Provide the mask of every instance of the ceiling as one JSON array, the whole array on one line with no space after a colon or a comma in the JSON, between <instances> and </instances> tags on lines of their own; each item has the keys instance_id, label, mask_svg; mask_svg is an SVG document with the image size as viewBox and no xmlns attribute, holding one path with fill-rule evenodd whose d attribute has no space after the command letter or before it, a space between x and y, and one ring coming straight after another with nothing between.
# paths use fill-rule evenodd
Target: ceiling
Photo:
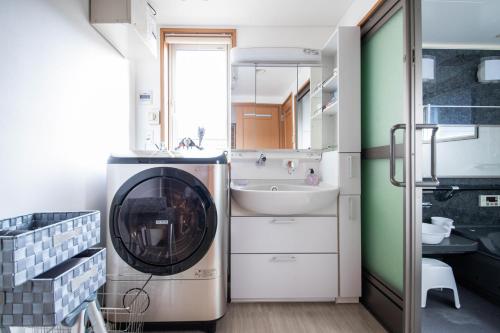
<instances>
[{"instance_id":1,"label":"ceiling","mask_svg":"<svg viewBox=\"0 0 500 333\"><path fill-rule=\"evenodd\" d=\"M422 10L423 20L423 40L424 44L464 44L475 45L496 46L500 47L500 0L423 0Z\"/></svg>"},{"instance_id":2,"label":"ceiling","mask_svg":"<svg viewBox=\"0 0 500 333\"><path fill-rule=\"evenodd\" d=\"M157 21L159 25L184 26L327 26L334 27L354 0L153 0L154 4L158 11Z\"/></svg>"},{"instance_id":3,"label":"ceiling","mask_svg":"<svg viewBox=\"0 0 500 333\"><path fill-rule=\"evenodd\" d=\"M265 98L271 97L284 100L289 93L292 86L297 80L297 67L268 67L258 69L256 74L254 67L235 67L233 75L234 80L232 94L236 96L254 97L257 89L257 96Z\"/></svg>"}]
</instances>

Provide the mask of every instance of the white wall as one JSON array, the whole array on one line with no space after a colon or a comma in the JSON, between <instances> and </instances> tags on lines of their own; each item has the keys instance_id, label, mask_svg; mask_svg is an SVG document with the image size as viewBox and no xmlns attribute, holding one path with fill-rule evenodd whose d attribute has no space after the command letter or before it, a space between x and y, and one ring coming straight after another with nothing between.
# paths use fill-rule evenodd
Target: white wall
<instances>
[{"instance_id":1,"label":"white wall","mask_svg":"<svg viewBox=\"0 0 500 333\"><path fill-rule=\"evenodd\" d=\"M153 149L152 143L161 143L160 134L160 125L150 125L148 121L148 111L160 111L160 63L159 58L154 61L137 61L135 65L136 72L135 75L135 81L136 91L133 97L135 109L135 121L136 125L135 136L135 146L134 148L142 150ZM153 101L151 105L139 105L138 94L141 90L153 91ZM150 137L150 141L146 141L146 137ZM145 142L149 142L148 146Z\"/></svg>"},{"instance_id":2,"label":"white wall","mask_svg":"<svg viewBox=\"0 0 500 333\"><path fill-rule=\"evenodd\" d=\"M105 210L105 174L107 157L110 151L129 148L129 140L130 92L129 64L88 23L88 0L1 0L0 5L0 129L0 218L37 211L100 209Z\"/></svg>"}]
</instances>

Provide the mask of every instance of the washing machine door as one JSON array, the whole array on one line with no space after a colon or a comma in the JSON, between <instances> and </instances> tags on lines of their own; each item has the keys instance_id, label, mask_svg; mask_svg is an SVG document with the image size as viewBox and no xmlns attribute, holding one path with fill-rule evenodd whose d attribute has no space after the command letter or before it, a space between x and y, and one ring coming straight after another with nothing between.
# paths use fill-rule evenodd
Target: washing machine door
<instances>
[{"instance_id":1,"label":"washing machine door","mask_svg":"<svg viewBox=\"0 0 500 333\"><path fill-rule=\"evenodd\" d=\"M141 172L130 179L119 189L113 200L110 213L110 235L115 249L121 258L134 268L142 272L157 275L169 275L179 273L191 267L204 257L212 243L217 229L217 216L216 209L209 191L196 177L182 170L167 167L149 169Z\"/></svg>"}]
</instances>

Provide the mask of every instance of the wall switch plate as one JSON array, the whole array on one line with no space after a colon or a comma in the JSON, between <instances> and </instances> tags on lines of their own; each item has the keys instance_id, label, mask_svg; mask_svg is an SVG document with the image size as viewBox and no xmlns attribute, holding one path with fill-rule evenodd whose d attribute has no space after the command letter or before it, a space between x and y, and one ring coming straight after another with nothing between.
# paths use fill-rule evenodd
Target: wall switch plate
<instances>
[{"instance_id":1,"label":"wall switch plate","mask_svg":"<svg viewBox=\"0 0 500 333\"><path fill-rule=\"evenodd\" d=\"M500 195L480 195L479 198L479 203L480 207L500 207Z\"/></svg>"}]
</instances>

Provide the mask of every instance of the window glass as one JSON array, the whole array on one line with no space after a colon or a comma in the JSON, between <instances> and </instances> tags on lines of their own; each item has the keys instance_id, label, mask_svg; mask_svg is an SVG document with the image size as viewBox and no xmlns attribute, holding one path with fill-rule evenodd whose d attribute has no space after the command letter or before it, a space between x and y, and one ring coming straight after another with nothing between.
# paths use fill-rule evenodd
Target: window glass
<instances>
[{"instance_id":1,"label":"window glass","mask_svg":"<svg viewBox=\"0 0 500 333\"><path fill-rule=\"evenodd\" d=\"M184 148L183 139L190 138L193 145L191 149L223 150L228 148L228 45L185 45L173 45L172 74L172 100L173 104L172 133L173 148Z\"/></svg>"}]
</instances>

